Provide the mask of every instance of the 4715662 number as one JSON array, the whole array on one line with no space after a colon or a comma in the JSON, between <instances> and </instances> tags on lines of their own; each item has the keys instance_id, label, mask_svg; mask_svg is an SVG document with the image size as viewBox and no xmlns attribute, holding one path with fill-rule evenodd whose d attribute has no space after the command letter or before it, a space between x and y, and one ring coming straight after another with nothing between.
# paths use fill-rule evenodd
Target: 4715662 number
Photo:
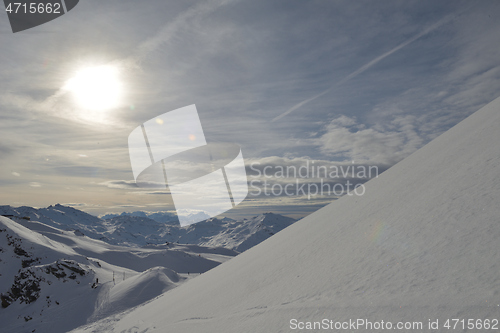
<instances>
[{"instance_id":1,"label":"4715662 number","mask_svg":"<svg viewBox=\"0 0 500 333\"><path fill-rule=\"evenodd\" d=\"M493 320L487 319L482 320L480 319L467 319L469 320L461 319L448 319L443 326L444 328L453 330L458 329L465 330L463 329L474 330L498 330L498 326L499 322L498 319L491 319Z\"/></svg>"},{"instance_id":2,"label":"4715662 number","mask_svg":"<svg viewBox=\"0 0 500 333\"><path fill-rule=\"evenodd\" d=\"M51 14L61 14L61 4L57 2L55 3L9 3L7 7L6 6L6 10L10 15L10 13L37 14L44 14L42 13Z\"/></svg>"}]
</instances>

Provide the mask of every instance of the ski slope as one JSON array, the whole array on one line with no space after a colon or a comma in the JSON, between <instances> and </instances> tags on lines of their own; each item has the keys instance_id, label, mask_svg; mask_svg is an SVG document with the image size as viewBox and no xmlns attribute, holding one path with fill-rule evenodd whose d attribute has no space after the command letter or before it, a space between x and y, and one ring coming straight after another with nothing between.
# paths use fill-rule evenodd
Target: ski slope
<instances>
[{"instance_id":1,"label":"ski slope","mask_svg":"<svg viewBox=\"0 0 500 333\"><path fill-rule=\"evenodd\" d=\"M235 256L237 252L221 248L205 248L194 245L172 245L152 246L146 248L117 246L49 226L43 223L14 218L0 217L0 298L1 302L0 315L1 333L36 332L66 332L77 327L134 307L148 301Z\"/></svg>"},{"instance_id":2,"label":"ski slope","mask_svg":"<svg viewBox=\"0 0 500 333\"><path fill-rule=\"evenodd\" d=\"M345 196L294 224L235 258L133 310L78 329L73 332L287 332L294 331L291 323L331 320L338 322L361 319L373 322L422 322L422 329L408 330L418 332L430 331L428 321L439 320L439 331L465 331L461 330L447 330L442 326L448 318L500 320L500 100L497 99L378 177L366 183L366 194L362 196ZM360 327L359 331L386 331Z\"/></svg>"}]
</instances>

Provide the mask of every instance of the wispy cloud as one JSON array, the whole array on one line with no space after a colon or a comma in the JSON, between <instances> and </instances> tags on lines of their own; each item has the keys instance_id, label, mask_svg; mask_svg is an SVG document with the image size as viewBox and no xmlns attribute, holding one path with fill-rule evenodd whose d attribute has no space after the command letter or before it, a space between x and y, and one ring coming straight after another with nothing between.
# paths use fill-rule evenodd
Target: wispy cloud
<instances>
[{"instance_id":1,"label":"wispy cloud","mask_svg":"<svg viewBox=\"0 0 500 333\"><path fill-rule=\"evenodd\" d=\"M325 133L320 136L317 140L320 150L325 154L333 157L350 159L358 162L382 164L388 166L393 165L419 148L420 148L424 141L417 132L416 128L418 127L417 118L409 115L401 115L395 117L390 123L386 124L383 123L368 129L364 124L358 124L355 119L346 116L342 116L331 121L325 128Z\"/></svg>"},{"instance_id":2,"label":"wispy cloud","mask_svg":"<svg viewBox=\"0 0 500 333\"><path fill-rule=\"evenodd\" d=\"M64 203L61 205L72 207L78 207L79 209L86 208L97 208L102 206L98 204L96 206L96 204L78 203Z\"/></svg>"},{"instance_id":3,"label":"wispy cloud","mask_svg":"<svg viewBox=\"0 0 500 333\"><path fill-rule=\"evenodd\" d=\"M398 45L390 50L379 56L362 66L339 81L329 88L320 93L297 104L278 116L272 119L272 123L282 118L305 105L306 104L330 92L335 88L345 83L355 77L359 75L389 56L415 41L420 38L426 35L457 17L457 14L450 14L445 17L437 22L433 24L416 35Z\"/></svg>"},{"instance_id":4,"label":"wispy cloud","mask_svg":"<svg viewBox=\"0 0 500 333\"><path fill-rule=\"evenodd\" d=\"M103 182L97 184L103 186L113 189L138 189L138 188L135 181L133 180L109 180L111 181L107 181Z\"/></svg>"},{"instance_id":5,"label":"wispy cloud","mask_svg":"<svg viewBox=\"0 0 500 333\"><path fill-rule=\"evenodd\" d=\"M166 25L152 37L149 38L139 46L136 52L132 55L124 60L124 63L135 65L139 64L147 58L152 53L156 51L161 47L168 45L169 42L180 35L180 30L195 24L194 20L199 20L215 11L220 7L229 3L234 3L239 0L211 0L209 1L205 1L193 6L180 14L172 21Z\"/></svg>"}]
</instances>

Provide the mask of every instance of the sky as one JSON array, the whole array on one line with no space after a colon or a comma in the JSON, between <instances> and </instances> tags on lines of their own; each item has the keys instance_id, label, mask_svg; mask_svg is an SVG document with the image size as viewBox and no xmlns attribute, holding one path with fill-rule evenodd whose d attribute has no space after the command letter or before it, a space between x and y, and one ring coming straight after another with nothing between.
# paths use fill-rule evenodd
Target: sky
<instances>
[{"instance_id":1,"label":"sky","mask_svg":"<svg viewBox=\"0 0 500 333\"><path fill-rule=\"evenodd\" d=\"M6 13L0 15L0 205L44 207L58 203L72 206L95 215L127 211L170 211L174 209L168 189L163 191L137 188L131 168L127 137L137 126L166 112L195 104L207 142L238 143L245 161L250 193L245 201L223 215L248 217L269 211L302 218L347 192L314 193L325 183L345 189L347 181L361 184L374 175L356 173L371 167L381 173L497 97L500 89L500 3L496 1L252 1L246 0L174 1L82 0L73 10L53 21L22 32L12 33ZM120 91L111 106L93 109L74 88L75 78L88 68L107 68L113 71L115 81L98 80L92 83L109 96L108 86L116 84ZM302 175L278 173L281 170L297 171L302 167ZM280 192L288 183L291 195ZM321 165L328 173L315 172ZM304 183L306 191L297 190Z\"/></svg>"}]
</instances>

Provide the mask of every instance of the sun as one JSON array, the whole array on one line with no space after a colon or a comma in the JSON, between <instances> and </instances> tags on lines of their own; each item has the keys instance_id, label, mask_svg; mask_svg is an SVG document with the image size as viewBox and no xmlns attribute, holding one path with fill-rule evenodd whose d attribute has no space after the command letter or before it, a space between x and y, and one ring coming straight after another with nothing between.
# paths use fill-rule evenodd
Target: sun
<instances>
[{"instance_id":1,"label":"sun","mask_svg":"<svg viewBox=\"0 0 500 333\"><path fill-rule=\"evenodd\" d=\"M100 65L102 66L88 67L80 70L70 79L66 82L65 89L73 93L79 106L86 109L95 110L103 110L116 108L120 103L122 92L122 86L119 75L119 70L116 66L108 65Z\"/></svg>"}]
</instances>

